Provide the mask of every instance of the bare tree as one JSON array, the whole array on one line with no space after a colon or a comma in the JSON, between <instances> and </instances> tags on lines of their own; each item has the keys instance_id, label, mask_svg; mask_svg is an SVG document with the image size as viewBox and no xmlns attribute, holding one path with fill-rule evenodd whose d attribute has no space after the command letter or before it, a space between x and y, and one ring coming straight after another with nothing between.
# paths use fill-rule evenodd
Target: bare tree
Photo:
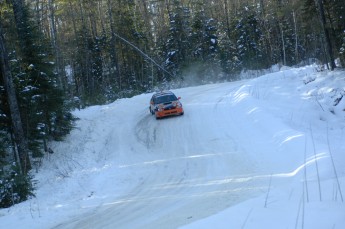
<instances>
[{"instance_id":1,"label":"bare tree","mask_svg":"<svg viewBox=\"0 0 345 229\"><path fill-rule=\"evenodd\" d=\"M111 35L110 43L111 47L111 55L110 53L112 65L114 73L113 73L116 80L118 84L119 89L121 90L122 86L122 82L121 77L119 66L117 56L118 55L116 47L116 42L115 27L114 23L113 14L112 9L113 11L112 1L110 0L108 0L107 3L108 8L109 20Z\"/></svg>"},{"instance_id":2,"label":"bare tree","mask_svg":"<svg viewBox=\"0 0 345 229\"><path fill-rule=\"evenodd\" d=\"M326 23L326 19L325 15L324 6L323 0L316 0L316 3L318 6L320 17L322 28L323 28L326 45L327 56L328 56L330 64L330 69L333 70L336 68L333 52L332 43L331 44L330 33L328 27Z\"/></svg>"},{"instance_id":3,"label":"bare tree","mask_svg":"<svg viewBox=\"0 0 345 229\"><path fill-rule=\"evenodd\" d=\"M48 0L49 16L51 25L50 26L50 30L52 47L54 51L55 55L56 67L56 71L58 76L59 84L60 88L66 90L67 86L66 73L65 75L64 65L60 48L60 42L58 38L56 21L55 12L55 4L54 0Z\"/></svg>"}]
</instances>

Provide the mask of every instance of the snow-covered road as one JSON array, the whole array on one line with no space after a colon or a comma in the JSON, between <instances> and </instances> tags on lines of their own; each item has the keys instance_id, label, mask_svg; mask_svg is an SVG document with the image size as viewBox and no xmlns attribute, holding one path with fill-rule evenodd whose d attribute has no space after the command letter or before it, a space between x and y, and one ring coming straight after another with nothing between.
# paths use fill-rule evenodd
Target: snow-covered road
<instances>
[{"instance_id":1,"label":"snow-covered road","mask_svg":"<svg viewBox=\"0 0 345 229\"><path fill-rule=\"evenodd\" d=\"M131 187L120 195L108 200L82 217L64 223L56 228L127 228L175 228L216 213L231 206L265 193L272 173L289 173L295 169L286 170L288 166L280 168L282 160L298 160L303 164L303 153L292 159L290 155L274 157L274 153L282 147L282 141L289 137L301 137L299 133L291 129L267 114L255 116L255 113L260 113L260 105L250 102L243 106L243 101L249 97L246 81L203 86L194 88L186 88L174 91L177 95L182 97L185 111L185 116L167 118L158 121L148 113L148 104L151 94L138 96L129 103L125 100L102 108L102 117L95 116L92 128L97 130L102 127L102 133L89 132L90 136L86 137L92 141L98 141L101 135L106 141L103 154L111 161L114 173L124 175L111 181L115 187L120 179L125 183L127 179L134 180ZM260 119L271 119L275 126L267 127L266 122L260 123ZM278 159L278 166L274 165Z\"/></svg>"},{"instance_id":2,"label":"snow-covered road","mask_svg":"<svg viewBox=\"0 0 345 229\"><path fill-rule=\"evenodd\" d=\"M148 112L149 101L152 94L144 94L128 99L120 99L108 105L89 107L74 113L79 119L76 127L64 142L51 143L54 154L46 156L34 177L38 181L36 197L11 208L0 210L0 221L6 228L31 229L133 229L218 228L244 228L248 229L265 228L345 228L345 210L342 193L345 189L344 122L345 99L341 99L345 89L344 71L317 73L315 65L301 68L289 68L251 80L208 85L172 90L176 95L182 97L185 115L157 120ZM336 106L332 105L337 98L341 102Z\"/></svg>"},{"instance_id":3,"label":"snow-covered road","mask_svg":"<svg viewBox=\"0 0 345 229\"><path fill-rule=\"evenodd\" d=\"M108 139L103 154L113 154L106 157L112 158L112 166L120 170L119 174L123 174L138 182L124 193L94 208L79 219L73 219L62 224L55 228L174 228L216 213L230 206L260 194L267 189L268 177L263 175L263 165L255 163L233 136L243 128L241 122L234 121L232 108L228 101L244 82L219 84L174 91L181 96L185 111L185 116L167 118L162 120L157 120L148 113L148 102L151 95L144 95L137 98L131 108L122 107L121 103L111 105L103 110L103 117L95 117L92 128L97 130L102 125L103 138ZM89 131L88 141L96 141L101 135ZM115 187L118 181L114 179L112 182ZM126 176L120 179L127 180ZM119 172L114 169L114 173Z\"/></svg>"}]
</instances>

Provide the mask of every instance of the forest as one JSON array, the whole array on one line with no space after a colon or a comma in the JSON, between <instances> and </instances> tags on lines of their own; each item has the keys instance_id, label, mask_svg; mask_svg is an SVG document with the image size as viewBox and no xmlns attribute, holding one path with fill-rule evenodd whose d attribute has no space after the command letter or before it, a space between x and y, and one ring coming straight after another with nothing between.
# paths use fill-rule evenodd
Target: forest
<instances>
[{"instance_id":1,"label":"forest","mask_svg":"<svg viewBox=\"0 0 345 229\"><path fill-rule=\"evenodd\" d=\"M345 65L345 0L162 0L0 0L0 189L0 208L5 208L26 200L35 195L35 183L33 175L40 165L44 156L55 152L49 148L49 141L61 141L72 130L75 119L70 111L93 105L110 103L118 99L167 88L173 88L237 80L241 71L266 69L275 64L287 66L300 66L313 63L319 64L325 70L333 70Z\"/></svg>"}]
</instances>

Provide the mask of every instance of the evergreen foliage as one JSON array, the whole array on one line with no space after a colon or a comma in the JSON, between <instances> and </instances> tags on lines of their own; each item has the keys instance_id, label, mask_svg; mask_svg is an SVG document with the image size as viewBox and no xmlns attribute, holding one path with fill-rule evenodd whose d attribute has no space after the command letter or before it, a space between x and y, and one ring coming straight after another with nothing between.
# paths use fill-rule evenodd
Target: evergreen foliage
<instances>
[{"instance_id":1,"label":"evergreen foliage","mask_svg":"<svg viewBox=\"0 0 345 229\"><path fill-rule=\"evenodd\" d=\"M56 75L54 73L54 65L50 48L49 42L39 30L29 13L29 9L25 7L22 9L23 21L17 25L17 30L13 30L10 25L15 22L11 13L11 8L6 5L6 11L1 20L4 25L6 38L16 40L7 49L11 50L10 55L8 57L19 104L20 114L30 153L30 158L42 157L48 150L47 142L51 140L62 140L65 135L71 130L73 123L73 117L70 112L63 93L58 84ZM2 160L0 176L1 182L1 194L0 198L1 202L1 207L6 207L25 200L33 195L33 187L31 175L19 169L13 161L18 161L19 157L16 154L15 142L13 140L13 129L11 126L11 114L9 111L8 99L3 87L4 83L1 76L0 85L0 121L3 125L0 128L1 145L0 150L0 155Z\"/></svg>"},{"instance_id":2,"label":"evergreen foliage","mask_svg":"<svg viewBox=\"0 0 345 229\"><path fill-rule=\"evenodd\" d=\"M6 208L26 200L34 196L34 188L32 176L28 174L21 174L19 170L19 166L17 166L15 162L13 164L4 168L0 169L0 208Z\"/></svg>"},{"instance_id":3,"label":"evergreen foliage","mask_svg":"<svg viewBox=\"0 0 345 229\"><path fill-rule=\"evenodd\" d=\"M241 69L245 68L250 69L259 69L264 67L261 61L264 54L261 47L262 35L261 29L259 25L260 23L258 19L254 10L245 6L244 8L240 10L236 16L233 21L233 35L236 40L236 47L237 55L241 64L239 67Z\"/></svg>"},{"instance_id":4,"label":"evergreen foliage","mask_svg":"<svg viewBox=\"0 0 345 229\"><path fill-rule=\"evenodd\" d=\"M63 93L60 88L57 81L57 77L54 73L54 64L50 47L49 42L44 38L42 33L38 31L34 21L32 21L26 9L24 15L28 18L20 32L23 33L22 38L25 41L18 42L17 47L13 47L19 52L10 52L13 54L10 57L12 63L11 68L17 90L21 112L22 119L29 142L29 147L33 157L41 157L47 140L61 140L64 135L68 134L72 126L73 119L68 108L65 104L65 99ZM19 45L24 44L24 47Z\"/></svg>"}]
</instances>

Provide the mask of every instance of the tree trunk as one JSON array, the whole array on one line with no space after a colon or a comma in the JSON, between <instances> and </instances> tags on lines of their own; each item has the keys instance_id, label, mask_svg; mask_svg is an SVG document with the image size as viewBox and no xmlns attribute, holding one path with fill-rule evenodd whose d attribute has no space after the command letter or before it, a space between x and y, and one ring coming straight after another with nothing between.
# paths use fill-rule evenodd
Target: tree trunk
<instances>
[{"instance_id":1,"label":"tree trunk","mask_svg":"<svg viewBox=\"0 0 345 229\"><path fill-rule=\"evenodd\" d=\"M295 59L297 65L299 60L298 44L297 26L297 21L294 9L292 13L293 17L294 24L295 40Z\"/></svg>"},{"instance_id":2,"label":"tree trunk","mask_svg":"<svg viewBox=\"0 0 345 229\"><path fill-rule=\"evenodd\" d=\"M283 28L281 23L279 23L279 27L281 35L282 48L283 56L283 65L286 66L286 56L285 41Z\"/></svg>"},{"instance_id":3,"label":"tree trunk","mask_svg":"<svg viewBox=\"0 0 345 229\"><path fill-rule=\"evenodd\" d=\"M110 46L111 46L110 56L111 56L112 67L114 70L114 77L117 82L119 90L122 90L122 82L117 56L116 44L115 27L114 23L113 16L112 12L113 8L111 0L108 0L108 7L109 19L111 34Z\"/></svg>"},{"instance_id":4,"label":"tree trunk","mask_svg":"<svg viewBox=\"0 0 345 229\"><path fill-rule=\"evenodd\" d=\"M25 15L24 7L23 3L24 4L23 0L12 0L12 4L15 20L16 27L20 44L21 49L19 50L23 53L24 61L30 62L31 54L26 50L30 50L28 48L31 44L30 45L30 41L25 38L27 35L26 33L28 28L28 24Z\"/></svg>"},{"instance_id":5,"label":"tree trunk","mask_svg":"<svg viewBox=\"0 0 345 229\"><path fill-rule=\"evenodd\" d=\"M224 0L224 15L226 19L226 24L227 32L226 30L228 38L230 41L231 39L231 31L230 27L229 14L228 4L228 0Z\"/></svg>"},{"instance_id":6,"label":"tree trunk","mask_svg":"<svg viewBox=\"0 0 345 229\"><path fill-rule=\"evenodd\" d=\"M324 9L323 0L316 0L318 5L320 16L321 23L324 33L326 45L327 53L329 59L330 65L331 70L333 71L336 67L334 59L333 51L331 42L329 30L326 24L326 19Z\"/></svg>"},{"instance_id":7,"label":"tree trunk","mask_svg":"<svg viewBox=\"0 0 345 229\"><path fill-rule=\"evenodd\" d=\"M22 174L26 174L31 168L30 160L28 153L28 143L26 138L24 134L19 108L16 96L15 88L13 82L12 75L9 64L8 59L8 55L5 48L5 42L2 31L2 27L0 24L0 64L1 74L3 78L5 89L7 94L7 98L9 105L11 117L13 131L16 145L18 150L19 158L19 162Z\"/></svg>"},{"instance_id":8,"label":"tree trunk","mask_svg":"<svg viewBox=\"0 0 345 229\"><path fill-rule=\"evenodd\" d=\"M67 90L67 81L65 72L64 68L63 59L61 55L61 53L59 41L57 37L57 29L55 17L55 6L54 0L48 0L49 16L51 25L50 28L51 39L52 41L52 45L55 55L55 59L56 63L55 68L58 76L58 80L60 88L65 91Z\"/></svg>"}]
</instances>

